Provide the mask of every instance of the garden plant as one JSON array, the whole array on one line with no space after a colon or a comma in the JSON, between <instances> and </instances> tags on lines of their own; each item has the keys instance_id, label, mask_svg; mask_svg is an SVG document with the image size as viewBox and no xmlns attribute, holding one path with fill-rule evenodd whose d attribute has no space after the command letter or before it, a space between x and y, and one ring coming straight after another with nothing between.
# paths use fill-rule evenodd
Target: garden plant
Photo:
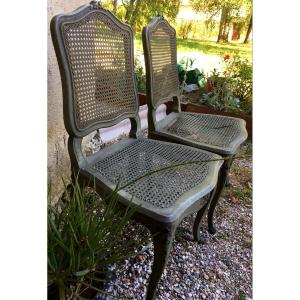
<instances>
[{"instance_id":1,"label":"garden plant","mask_svg":"<svg viewBox=\"0 0 300 300\"><path fill-rule=\"evenodd\" d=\"M230 112L242 112L252 115L252 64L246 59L242 59L238 56L230 57L230 55L226 55L222 60L223 70L214 69L211 74L207 76L206 88L206 92L201 95L200 102L213 108L218 110Z\"/></svg>"},{"instance_id":2,"label":"garden plant","mask_svg":"<svg viewBox=\"0 0 300 300\"><path fill-rule=\"evenodd\" d=\"M56 205L51 205L51 188L48 194L49 203L48 210L48 294L51 299L76 299L87 298L97 291L104 292L100 289L106 281L106 275L110 273L109 268L110 264L115 264L129 257L134 253L135 246L142 244L142 240L138 237L134 239L122 241L123 231L128 221L135 212L137 207L120 210L117 202L116 191L105 199L101 200L95 191L90 188L84 188L79 185L76 179L75 183L65 187L64 195Z\"/></svg>"}]
</instances>

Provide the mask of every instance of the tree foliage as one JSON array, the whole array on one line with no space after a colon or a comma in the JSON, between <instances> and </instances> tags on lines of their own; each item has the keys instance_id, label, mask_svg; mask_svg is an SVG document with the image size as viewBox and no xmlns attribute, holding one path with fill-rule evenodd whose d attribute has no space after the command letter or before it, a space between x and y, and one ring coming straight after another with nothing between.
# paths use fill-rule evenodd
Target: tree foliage
<instances>
[{"instance_id":1,"label":"tree foliage","mask_svg":"<svg viewBox=\"0 0 300 300\"><path fill-rule=\"evenodd\" d=\"M175 20L179 10L181 0L176 0L172 1L166 0L124 0L116 2L115 0L111 0L103 5L114 11L118 18L131 26L135 31L140 32L145 25L154 17L161 13L170 21Z\"/></svg>"},{"instance_id":2,"label":"tree foliage","mask_svg":"<svg viewBox=\"0 0 300 300\"><path fill-rule=\"evenodd\" d=\"M252 1L250 0L190 0L192 6L195 11L201 11L205 13L207 13L211 15L216 15L221 12L222 9L226 8L232 12L230 13L238 13L242 7L247 6L251 6L252 8Z\"/></svg>"},{"instance_id":3,"label":"tree foliage","mask_svg":"<svg viewBox=\"0 0 300 300\"><path fill-rule=\"evenodd\" d=\"M230 23L231 23L233 18L239 16L239 14L244 7L247 11L246 17L242 21L248 24L250 21L250 16L252 12L252 0L191 0L191 3L194 10L198 12L202 12L206 14L211 18L212 18L221 14L219 29L218 42L223 41L228 41L228 36Z\"/></svg>"}]
</instances>

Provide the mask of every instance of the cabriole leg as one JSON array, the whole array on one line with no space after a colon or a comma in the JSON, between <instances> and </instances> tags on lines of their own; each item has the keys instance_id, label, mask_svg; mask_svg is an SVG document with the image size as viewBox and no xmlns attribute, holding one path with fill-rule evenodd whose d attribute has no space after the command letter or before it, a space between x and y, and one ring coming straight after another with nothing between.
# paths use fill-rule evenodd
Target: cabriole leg
<instances>
[{"instance_id":1,"label":"cabriole leg","mask_svg":"<svg viewBox=\"0 0 300 300\"><path fill-rule=\"evenodd\" d=\"M152 268L152 272L150 276L148 288L147 293L146 300L154 300L158 283L160 279L166 265L174 237L175 229L174 227L167 227L162 230L158 232L154 233L153 239L154 249L154 262Z\"/></svg>"},{"instance_id":2,"label":"cabriole leg","mask_svg":"<svg viewBox=\"0 0 300 300\"><path fill-rule=\"evenodd\" d=\"M193 227L193 233L194 241L200 242L200 225L205 212L209 205L214 195L216 188L210 193L209 198L207 202L198 212L195 219Z\"/></svg>"},{"instance_id":3,"label":"cabriole leg","mask_svg":"<svg viewBox=\"0 0 300 300\"><path fill-rule=\"evenodd\" d=\"M230 187L231 185L229 176L227 176L225 184L226 187ZM230 170L231 167L234 159L234 154L230 159L228 170Z\"/></svg>"},{"instance_id":4,"label":"cabriole leg","mask_svg":"<svg viewBox=\"0 0 300 300\"><path fill-rule=\"evenodd\" d=\"M217 186L214 194L212 198L209 206L208 215L208 230L211 234L215 234L216 232L215 225L214 227L213 220L214 212L222 191L225 185L228 174L228 173L230 166L231 158L229 159L224 161L224 162L220 170Z\"/></svg>"}]
</instances>

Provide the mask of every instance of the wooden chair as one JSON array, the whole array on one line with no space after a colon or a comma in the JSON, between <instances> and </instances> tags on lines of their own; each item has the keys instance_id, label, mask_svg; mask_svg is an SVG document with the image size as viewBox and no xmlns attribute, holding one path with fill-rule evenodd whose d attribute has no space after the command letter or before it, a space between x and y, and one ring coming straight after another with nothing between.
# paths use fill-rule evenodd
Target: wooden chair
<instances>
[{"instance_id":1,"label":"wooden chair","mask_svg":"<svg viewBox=\"0 0 300 300\"><path fill-rule=\"evenodd\" d=\"M213 216L216 205L226 181L228 172L231 166L234 156L237 152L239 147L247 139L247 133L244 120L236 118L207 114L181 112L180 101L180 93L177 66L176 31L161 15L159 15L143 28L142 37L146 69L146 83L148 114L148 137L153 139L173 142L207 150L229 158L224 163L220 171L217 189L213 199L212 199L208 213L208 217L209 233L215 233L216 231L213 222ZM156 109L162 104L173 100L172 112L159 122L156 121Z\"/></svg>"},{"instance_id":2,"label":"wooden chair","mask_svg":"<svg viewBox=\"0 0 300 300\"><path fill-rule=\"evenodd\" d=\"M93 1L89 5L85 5L72 12L58 15L51 20L51 34L59 65L63 92L63 107L65 127L69 135L68 146L72 169L73 179L78 173L81 184L95 181L97 191L101 195L114 192L118 184L124 188L117 193L119 202L121 206L137 205L141 207L133 217L150 229L153 235L154 251L154 262L147 292L147 299L154 299L156 289L167 260L177 226L185 216L198 212L193 229L195 239L199 238L199 225L203 214L215 190L219 170L223 161L222 157L205 151L182 145L152 140L141 137L138 110L139 106L133 67L133 33L131 28L117 19L112 13L102 8L98 2ZM97 129L114 125L128 117L131 122L131 129L128 140L118 142L88 157L84 156L81 148L82 138ZM185 164L192 161L199 161L196 163ZM153 174L141 178L149 172ZM169 168L175 164L180 166ZM163 171L155 172L163 167Z\"/></svg>"}]
</instances>

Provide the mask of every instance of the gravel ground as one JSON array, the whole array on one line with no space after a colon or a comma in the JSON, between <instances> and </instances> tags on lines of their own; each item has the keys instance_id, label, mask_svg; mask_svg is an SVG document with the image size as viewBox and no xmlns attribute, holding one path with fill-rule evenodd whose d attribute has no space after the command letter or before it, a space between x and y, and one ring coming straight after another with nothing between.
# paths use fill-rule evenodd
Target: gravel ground
<instances>
[{"instance_id":1,"label":"gravel ground","mask_svg":"<svg viewBox=\"0 0 300 300\"><path fill-rule=\"evenodd\" d=\"M207 225L206 218L203 219L201 231L202 237L199 243L192 241L192 227L195 215L185 218L178 229L166 269L158 286L157 299L207 299L211 300L224 299L252 299L252 166L251 149L252 145L248 143L243 146L238 156L249 156L245 158L239 158L234 161L230 174L230 187L226 188L223 193L215 212L215 222L218 232L214 235L210 235L207 231ZM112 292L116 299L145 299L146 288L153 260L153 248L150 242L146 250L127 260L119 268L117 272L117 278ZM126 235L130 238L135 234L149 234L143 226L137 224L132 221L128 227Z\"/></svg>"}]
</instances>

